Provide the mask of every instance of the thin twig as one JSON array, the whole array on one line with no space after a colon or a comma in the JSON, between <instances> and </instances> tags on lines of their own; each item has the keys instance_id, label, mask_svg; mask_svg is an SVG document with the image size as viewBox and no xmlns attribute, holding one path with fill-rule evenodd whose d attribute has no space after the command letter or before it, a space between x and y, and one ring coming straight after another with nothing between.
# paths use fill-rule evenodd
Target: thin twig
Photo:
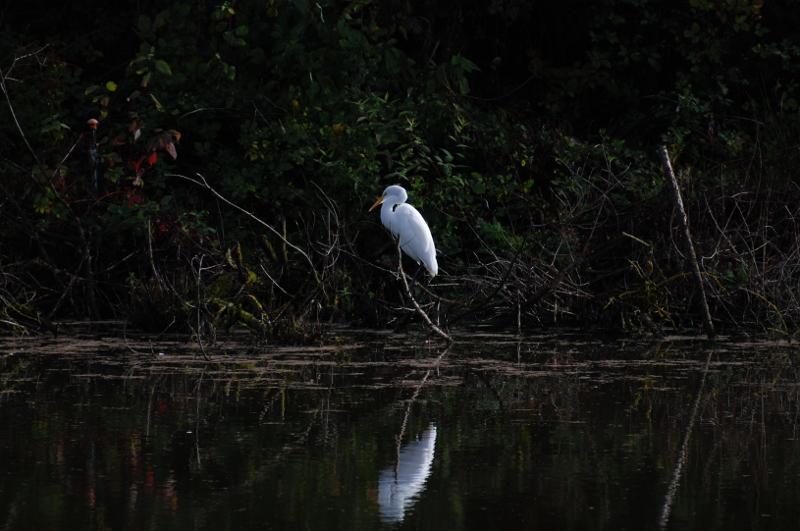
<instances>
[{"instance_id":1,"label":"thin twig","mask_svg":"<svg viewBox=\"0 0 800 531\"><path fill-rule=\"evenodd\" d=\"M0 75L3 80L12 79L10 76L17 63L26 59L30 57L36 57L51 45L48 43L36 50L20 56L15 57L13 61L4 75ZM41 65L43 64L37 57L37 62Z\"/></svg>"},{"instance_id":2,"label":"thin twig","mask_svg":"<svg viewBox=\"0 0 800 531\"><path fill-rule=\"evenodd\" d=\"M85 260L85 255L81 259L81 260L76 269L76 273L70 275L70 279L67 285L60 296L56 303L47 315L47 320L52 319L66 298L66 297L73 287L75 283L80 277L78 274L82 268Z\"/></svg>"},{"instance_id":3,"label":"thin twig","mask_svg":"<svg viewBox=\"0 0 800 531\"><path fill-rule=\"evenodd\" d=\"M283 288L280 285L269 273L264 266L263 263L259 264L259 265L262 271L272 283L275 287L276 287L283 293L288 296L293 296L290 294Z\"/></svg>"},{"instance_id":4,"label":"thin twig","mask_svg":"<svg viewBox=\"0 0 800 531\"><path fill-rule=\"evenodd\" d=\"M201 278L203 267L202 265L205 255L201 255L198 267L196 284L197 306L197 310L196 314L197 320L197 324L196 337L203 357L206 361L210 361L202 341L202 335L201 328L202 324L201 319Z\"/></svg>"},{"instance_id":5,"label":"thin twig","mask_svg":"<svg viewBox=\"0 0 800 531\"><path fill-rule=\"evenodd\" d=\"M525 247L530 233L526 233L522 243L516 250L505 271L501 279L498 281L490 295L486 296L480 304L473 304L468 308L448 321L450 325L452 325L466 316L477 311L492 301L499 292L503 289L507 282L513 269L516 265L517 260ZM473 228L473 233L481 240L478 234ZM484 243L484 246L491 251L490 247ZM495 259L499 260L495 254Z\"/></svg>"},{"instance_id":6,"label":"thin twig","mask_svg":"<svg viewBox=\"0 0 800 531\"><path fill-rule=\"evenodd\" d=\"M0 68L0 88L4 94L7 105L11 115L15 123L16 127L29 151L33 157L37 165L41 165L40 159L29 142L23 130L14 110L5 82L5 75Z\"/></svg>"},{"instance_id":7,"label":"thin twig","mask_svg":"<svg viewBox=\"0 0 800 531\"><path fill-rule=\"evenodd\" d=\"M164 288L164 284L159 273L154 261L154 257L152 243L152 238L151 221L149 216L146 221L147 240L148 250L148 257L153 273L154 277L162 289Z\"/></svg>"},{"instance_id":8,"label":"thin twig","mask_svg":"<svg viewBox=\"0 0 800 531\"><path fill-rule=\"evenodd\" d=\"M241 212L256 222L267 228L271 232L279 238L287 246L291 248L303 256L310 266L317 284L322 283L311 259L307 253L292 243L278 230L242 207L234 203L222 195L209 184L203 175L196 173L200 180L195 179L181 174L166 174L167 177L178 177L193 183L208 190L220 200L237 210Z\"/></svg>"}]
</instances>

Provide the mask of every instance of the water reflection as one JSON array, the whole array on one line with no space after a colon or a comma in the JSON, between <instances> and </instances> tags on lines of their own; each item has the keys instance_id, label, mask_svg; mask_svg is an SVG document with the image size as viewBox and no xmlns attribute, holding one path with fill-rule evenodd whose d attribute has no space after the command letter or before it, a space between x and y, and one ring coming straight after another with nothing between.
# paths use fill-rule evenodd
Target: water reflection
<instances>
[{"instance_id":1,"label":"water reflection","mask_svg":"<svg viewBox=\"0 0 800 531\"><path fill-rule=\"evenodd\" d=\"M214 354L208 365L199 354L159 344L168 356L132 355L125 345L113 352L105 343L51 341L29 349L30 342L0 343L0 499L0 530L11 529L236 529L374 530L382 526L423 530L542 529L586 530L631 529L705 530L796 529L800 516L800 366L795 345L733 342L716 346L709 359L706 343L677 338L657 344L559 337L523 338L489 335L456 345L447 357L426 345L380 340L348 351L339 346L278 347Z\"/></svg>"},{"instance_id":2,"label":"water reflection","mask_svg":"<svg viewBox=\"0 0 800 531\"><path fill-rule=\"evenodd\" d=\"M437 430L435 425L431 424L418 438L406 444L401 446L395 465L383 469L380 473L378 483L378 501L381 517L384 522L390 523L401 522L406 512L420 495L424 488L431 471L431 467L434 458Z\"/></svg>"},{"instance_id":3,"label":"water reflection","mask_svg":"<svg viewBox=\"0 0 800 531\"><path fill-rule=\"evenodd\" d=\"M659 529L667 529L672 508L676 492L681 479L683 469L688 459L688 450L692 432L697 416L700 402L706 382L709 367L713 352L709 352L703 372L700 385L697 392L680 451L673 470L673 474L667 491L659 520Z\"/></svg>"}]
</instances>

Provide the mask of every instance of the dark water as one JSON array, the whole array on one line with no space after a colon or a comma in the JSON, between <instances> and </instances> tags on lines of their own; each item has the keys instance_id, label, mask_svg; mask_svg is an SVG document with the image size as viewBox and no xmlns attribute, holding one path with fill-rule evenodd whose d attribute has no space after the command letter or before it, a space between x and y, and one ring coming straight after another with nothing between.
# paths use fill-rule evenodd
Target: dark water
<instances>
[{"instance_id":1,"label":"dark water","mask_svg":"<svg viewBox=\"0 0 800 531\"><path fill-rule=\"evenodd\" d=\"M721 343L713 347L684 337L653 343L596 340L563 334L559 337L473 336L444 352L433 344L405 345L405 338L373 335L354 344L351 336L331 337L331 347L277 348L224 345L208 364L192 349L177 343L70 340L0 340L0 529L499 529L797 529L800 521L800 379L794 347L775 343Z\"/></svg>"}]
</instances>

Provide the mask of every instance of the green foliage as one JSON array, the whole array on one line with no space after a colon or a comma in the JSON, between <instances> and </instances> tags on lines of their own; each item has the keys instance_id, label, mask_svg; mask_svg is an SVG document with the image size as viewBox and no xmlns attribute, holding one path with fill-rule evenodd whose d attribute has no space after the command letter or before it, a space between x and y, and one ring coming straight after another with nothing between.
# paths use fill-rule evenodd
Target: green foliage
<instances>
[{"instance_id":1,"label":"green foliage","mask_svg":"<svg viewBox=\"0 0 800 531\"><path fill-rule=\"evenodd\" d=\"M687 173L689 203L719 188L743 190L767 176L778 194L793 189L800 105L800 41L788 22L796 18L790 3L694 0L683 6L656 0L609 0L589 5L537 7L519 0L446 8L434 2L334 2L144 2L120 11L77 4L41 14L28 31L17 24L25 14L12 8L0 31L0 61L9 98L0 125L2 192L10 200L1 234L8 243L3 258L18 264L45 255L40 305L75 314L126 314L125 303L151 313L145 300L164 300L163 308L189 322L188 301L197 298L193 265L201 255L222 268L232 242L240 242L245 260L235 270L274 275L274 282L243 281L237 274L207 274L203 302L211 323L262 322L278 308L302 299L308 305L287 310L298 323L307 315L351 316L367 300L389 298L385 277L363 265L380 259L372 249L387 238L365 211L370 199L391 182L403 184L432 227L448 273L456 275L500 257L522 255L519 263L547 262L560 269L579 259L598 260L585 274L622 270L613 289L598 280L598 309L645 280L627 265L645 260L629 240L618 254L601 248L625 232L655 243L670 214L654 146L666 141ZM176 176L200 173L225 197L265 221L311 255L318 284L311 283L309 265L272 232L265 234L238 210L226 208L206 190ZM87 118L99 119L96 135L100 187L94 190ZM658 282L658 296L638 298L638 305L664 308L677 298ZM93 38L72 16L84 8L106 32ZM729 259L715 273L726 282L746 284ZM666 249L658 259L666 279L678 264ZM334 247L348 251L332 260ZM66 304L95 297L99 302Z\"/></svg>"}]
</instances>

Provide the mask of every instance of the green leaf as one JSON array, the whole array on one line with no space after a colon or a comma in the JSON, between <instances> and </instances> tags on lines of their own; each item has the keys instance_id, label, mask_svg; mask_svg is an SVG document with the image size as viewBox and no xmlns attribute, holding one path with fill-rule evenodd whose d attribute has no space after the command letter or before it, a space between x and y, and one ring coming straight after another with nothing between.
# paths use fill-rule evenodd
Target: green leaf
<instances>
[{"instance_id":1,"label":"green leaf","mask_svg":"<svg viewBox=\"0 0 800 531\"><path fill-rule=\"evenodd\" d=\"M293 0L292 4L293 3L295 7L302 15L306 15L308 13L309 9L309 5L307 0Z\"/></svg>"},{"instance_id":2,"label":"green leaf","mask_svg":"<svg viewBox=\"0 0 800 531\"><path fill-rule=\"evenodd\" d=\"M171 69L168 63L163 60L159 59L155 61L155 68L161 73L168 76L172 75Z\"/></svg>"},{"instance_id":3,"label":"green leaf","mask_svg":"<svg viewBox=\"0 0 800 531\"><path fill-rule=\"evenodd\" d=\"M455 55L451 57L451 64L455 67L459 68L466 73L470 73L480 71L480 69L475 63L463 56L459 55Z\"/></svg>"},{"instance_id":4,"label":"green leaf","mask_svg":"<svg viewBox=\"0 0 800 531\"><path fill-rule=\"evenodd\" d=\"M110 92L114 92L117 90L118 86L114 81L108 81L105 85L106 89Z\"/></svg>"},{"instance_id":5,"label":"green leaf","mask_svg":"<svg viewBox=\"0 0 800 531\"><path fill-rule=\"evenodd\" d=\"M137 24L139 32L144 33L149 33L152 27L150 19L146 16L140 15L138 20L138 24Z\"/></svg>"},{"instance_id":6,"label":"green leaf","mask_svg":"<svg viewBox=\"0 0 800 531\"><path fill-rule=\"evenodd\" d=\"M157 14L153 22L153 28L157 30L167 24L170 13L166 10Z\"/></svg>"}]
</instances>

